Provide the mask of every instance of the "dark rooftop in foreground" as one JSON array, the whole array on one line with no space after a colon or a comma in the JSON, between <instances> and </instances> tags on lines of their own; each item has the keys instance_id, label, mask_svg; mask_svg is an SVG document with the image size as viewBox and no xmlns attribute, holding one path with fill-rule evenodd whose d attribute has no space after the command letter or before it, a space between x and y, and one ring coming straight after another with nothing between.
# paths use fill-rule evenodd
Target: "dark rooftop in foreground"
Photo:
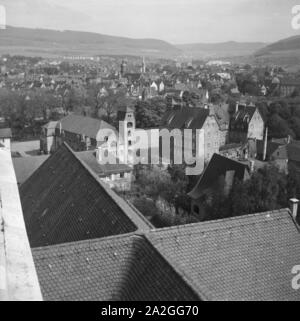
<instances>
[{"instance_id":1,"label":"dark rooftop in foreground","mask_svg":"<svg viewBox=\"0 0 300 321\"><path fill-rule=\"evenodd\" d=\"M291 284L292 276L291 269L300 262L300 246L299 229L296 227L288 209L215 221L149 231L142 235L130 234L32 249L44 300L156 300L186 301L198 300L300 300L300 293L292 289Z\"/></svg>"},{"instance_id":2,"label":"dark rooftop in foreground","mask_svg":"<svg viewBox=\"0 0 300 321\"><path fill-rule=\"evenodd\" d=\"M300 228L293 219L290 210L286 209L207 222L160 229L156 229L137 211L120 198L104 184L98 178L93 172L65 143L60 149L46 160L40 167L20 188L24 215L35 264L44 300L124 300L137 301L141 300L154 301L168 300L172 301L215 300L245 301L258 300L300 300L300 292L292 289L291 282L293 278L292 268L300 263ZM226 170L234 169L242 174L248 169L242 164L229 160L222 163ZM224 157L217 155L215 164ZM217 169L213 168L212 174L219 173Z\"/></svg>"},{"instance_id":3,"label":"dark rooftop in foreground","mask_svg":"<svg viewBox=\"0 0 300 321\"><path fill-rule=\"evenodd\" d=\"M189 278L207 300L231 300L235 301L242 300L300 300L300 293L292 289L291 284L292 276L291 269L300 262L300 238L299 231L288 210L283 210L244 216L221 220L164 229L149 233L149 239L158 251L174 266Z\"/></svg>"},{"instance_id":4,"label":"dark rooftop in foreground","mask_svg":"<svg viewBox=\"0 0 300 321\"><path fill-rule=\"evenodd\" d=\"M55 246L33 249L33 254L42 290L44 300L89 300L93 301L102 300L143 300L147 301L160 300L199 300L198 295L164 259L143 236L128 235L110 238L71 243Z\"/></svg>"},{"instance_id":5,"label":"dark rooftop in foreground","mask_svg":"<svg viewBox=\"0 0 300 321\"><path fill-rule=\"evenodd\" d=\"M142 216L132 210L126 202L118 196L89 169L87 165L78 158L65 143L59 150L46 160L20 188L20 193L25 222L31 247L37 247L77 241L127 233L152 228L151 224Z\"/></svg>"}]
</instances>

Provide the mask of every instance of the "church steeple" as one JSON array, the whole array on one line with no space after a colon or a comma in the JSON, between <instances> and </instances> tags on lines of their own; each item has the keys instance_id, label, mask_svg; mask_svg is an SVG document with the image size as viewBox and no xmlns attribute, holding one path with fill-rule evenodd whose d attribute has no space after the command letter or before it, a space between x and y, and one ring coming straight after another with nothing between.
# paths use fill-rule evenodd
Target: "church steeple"
<instances>
[{"instance_id":1,"label":"church steeple","mask_svg":"<svg viewBox=\"0 0 300 321\"><path fill-rule=\"evenodd\" d=\"M120 74L122 78L126 72L126 70L127 64L125 60L122 60L121 66L120 69Z\"/></svg>"},{"instance_id":2,"label":"church steeple","mask_svg":"<svg viewBox=\"0 0 300 321\"><path fill-rule=\"evenodd\" d=\"M145 58L143 55L142 65L141 69L141 73L146 73L146 67Z\"/></svg>"}]
</instances>

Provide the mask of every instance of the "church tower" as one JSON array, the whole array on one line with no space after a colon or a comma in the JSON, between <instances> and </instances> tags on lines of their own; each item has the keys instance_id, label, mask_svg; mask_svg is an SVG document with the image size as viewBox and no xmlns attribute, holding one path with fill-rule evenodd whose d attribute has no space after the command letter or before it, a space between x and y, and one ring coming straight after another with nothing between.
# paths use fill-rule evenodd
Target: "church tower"
<instances>
[{"instance_id":1,"label":"church tower","mask_svg":"<svg viewBox=\"0 0 300 321\"><path fill-rule=\"evenodd\" d=\"M119 140L119 144L118 149L119 147L120 160L129 165L133 164L135 152L134 150L135 140L135 132L136 124L134 112L133 108L129 106L125 106L120 108L118 112L119 130L120 139Z\"/></svg>"},{"instance_id":2,"label":"church tower","mask_svg":"<svg viewBox=\"0 0 300 321\"><path fill-rule=\"evenodd\" d=\"M145 57L143 56L142 66L141 69L141 73L145 74L146 72L146 68Z\"/></svg>"},{"instance_id":3,"label":"church tower","mask_svg":"<svg viewBox=\"0 0 300 321\"><path fill-rule=\"evenodd\" d=\"M122 60L121 66L120 69L120 76L123 77L124 77L124 76L126 72L127 64L125 60Z\"/></svg>"}]
</instances>

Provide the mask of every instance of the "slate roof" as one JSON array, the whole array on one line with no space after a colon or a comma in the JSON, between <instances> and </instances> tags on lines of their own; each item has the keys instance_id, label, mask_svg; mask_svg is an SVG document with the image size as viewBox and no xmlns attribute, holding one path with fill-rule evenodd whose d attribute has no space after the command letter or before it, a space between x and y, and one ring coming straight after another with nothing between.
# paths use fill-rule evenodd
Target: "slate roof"
<instances>
[{"instance_id":1,"label":"slate roof","mask_svg":"<svg viewBox=\"0 0 300 321\"><path fill-rule=\"evenodd\" d=\"M133 301L185 300L190 301L199 299L199 297L193 290L153 247L145 237L133 235L71 243L60 245L33 249L33 255L41 287L44 300L74 301L81 300L100 301L118 300Z\"/></svg>"},{"instance_id":2,"label":"slate roof","mask_svg":"<svg viewBox=\"0 0 300 321\"><path fill-rule=\"evenodd\" d=\"M12 158L15 172L18 184L22 184L47 160L49 156L47 155L40 155L42 156L26 157L18 157Z\"/></svg>"},{"instance_id":3,"label":"slate roof","mask_svg":"<svg viewBox=\"0 0 300 321\"><path fill-rule=\"evenodd\" d=\"M80 115L71 114L61 119L57 124L56 128L59 129L61 125L62 130L73 133L87 136L91 138L96 139L98 133L100 129L111 129L115 132L117 131L114 127L102 120L97 119L88 117L78 116Z\"/></svg>"},{"instance_id":4,"label":"slate roof","mask_svg":"<svg viewBox=\"0 0 300 321\"><path fill-rule=\"evenodd\" d=\"M209 115L209 109L199 108L184 107L183 109L177 110L168 111L164 116L162 122L167 128L172 129L201 129L203 126L206 120Z\"/></svg>"},{"instance_id":5,"label":"slate roof","mask_svg":"<svg viewBox=\"0 0 300 321\"><path fill-rule=\"evenodd\" d=\"M268 158L270 156L278 150L280 149L284 149L285 153L284 154L286 157L283 159L287 159L287 145L283 145L280 143L276 142L268 141L267 146L267 152L266 154ZM257 152L258 155L262 155L264 151L264 141L262 140L256 140Z\"/></svg>"},{"instance_id":6,"label":"slate roof","mask_svg":"<svg viewBox=\"0 0 300 321\"><path fill-rule=\"evenodd\" d=\"M20 193L25 222L31 247L37 247L109 236L128 233L153 227L146 219L131 209L126 202L119 197L89 169L87 165L78 158L67 145L63 144L60 149L45 161L20 188Z\"/></svg>"},{"instance_id":7,"label":"slate roof","mask_svg":"<svg viewBox=\"0 0 300 321\"><path fill-rule=\"evenodd\" d=\"M248 124L251 120L256 110L258 110L257 107L249 105L247 106L240 105L239 108L239 110L235 113L231 119L231 125L232 129L236 129L234 128L237 126L242 126L245 131L248 127ZM236 128L237 129L242 129L242 128Z\"/></svg>"},{"instance_id":8,"label":"slate roof","mask_svg":"<svg viewBox=\"0 0 300 321\"><path fill-rule=\"evenodd\" d=\"M203 299L210 300L234 301L247 300L262 300L266 301L277 300L300 300L300 292L292 289L291 284L292 276L291 271L295 265L299 265L300 257L300 239L299 230L296 226L288 209L263 213L210 222L163 229L151 233L148 237L151 242L156 248L168 261L172 266L176 266L178 271L187 276L198 290Z\"/></svg>"},{"instance_id":9,"label":"slate roof","mask_svg":"<svg viewBox=\"0 0 300 321\"><path fill-rule=\"evenodd\" d=\"M33 255L44 300L104 300L151 301L168 300L172 301L185 300L230 300L234 301L247 300L300 300L300 293L291 288L292 276L291 271L294 266L299 264L300 256L300 244L299 231L288 209L278 211L268 212L220 220L148 231L141 235L130 234L51 246L33 249Z\"/></svg>"},{"instance_id":10,"label":"slate roof","mask_svg":"<svg viewBox=\"0 0 300 321\"><path fill-rule=\"evenodd\" d=\"M243 180L248 172L248 166L239 162L222 156L218 154L214 154L204 172L199 179L199 180L194 188L188 195L193 199L197 199L201 196L203 191L210 187L217 181L220 176L225 176L227 171L235 171L234 177Z\"/></svg>"},{"instance_id":11,"label":"slate roof","mask_svg":"<svg viewBox=\"0 0 300 321\"><path fill-rule=\"evenodd\" d=\"M12 138L12 133L10 128L0 128L0 138Z\"/></svg>"}]
</instances>

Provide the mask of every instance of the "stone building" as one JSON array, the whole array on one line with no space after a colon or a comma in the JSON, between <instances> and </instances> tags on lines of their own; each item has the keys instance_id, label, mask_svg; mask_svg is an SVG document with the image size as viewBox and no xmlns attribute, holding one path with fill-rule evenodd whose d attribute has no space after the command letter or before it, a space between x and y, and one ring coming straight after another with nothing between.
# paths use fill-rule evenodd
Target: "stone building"
<instances>
[{"instance_id":1,"label":"stone building","mask_svg":"<svg viewBox=\"0 0 300 321\"><path fill-rule=\"evenodd\" d=\"M43 127L42 134L40 140L40 145L41 151L45 153L54 152L64 141L75 151L79 151L94 150L104 142L99 138L101 130L109 130L113 133L117 134L116 129L103 120L71 114L63 118L57 122L50 122Z\"/></svg>"},{"instance_id":2,"label":"stone building","mask_svg":"<svg viewBox=\"0 0 300 321\"><path fill-rule=\"evenodd\" d=\"M168 111L163 119L163 128L170 130L179 129L183 135L185 129L191 129L193 133L192 137L192 141L187 141L186 149L192 149L188 154L192 154L203 161L203 166L209 162L213 154L219 152L220 142L220 132L218 123L214 114L210 112L209 108L198 108L184 107L179 110ZM179 148L181 148L180 143L177 147L175 138L174 148L175 152ZM198 153L196 156L196 147L198 147ZM184 146L184 142L182 142L182 149Z\"/></svg>"},{"instance_id":3,"label":"stone building","mask_svg":"<svg viewBox=\"0 0 300 321\"><path fill-rule=\"evenodd\" d=\"M229 138L229 143L241 143L245 142L249 139L263 140L264 136L264 121L262 116L260 113L258 108L253 105L237 104L236 111L232 117L230 121Z\"/></svg>"},{"instance_id":4,"label":"stone building","mask_svg":"<svg viewBox=\"0 0 300 321\"><path fill-rule=\"evenodd\" d=\"M287 79L282 79L280 82L280 96L283 97L288 97L295 93L296 91L300 92L300 82L299 80Z\"/></svg>"}]
</instances>

